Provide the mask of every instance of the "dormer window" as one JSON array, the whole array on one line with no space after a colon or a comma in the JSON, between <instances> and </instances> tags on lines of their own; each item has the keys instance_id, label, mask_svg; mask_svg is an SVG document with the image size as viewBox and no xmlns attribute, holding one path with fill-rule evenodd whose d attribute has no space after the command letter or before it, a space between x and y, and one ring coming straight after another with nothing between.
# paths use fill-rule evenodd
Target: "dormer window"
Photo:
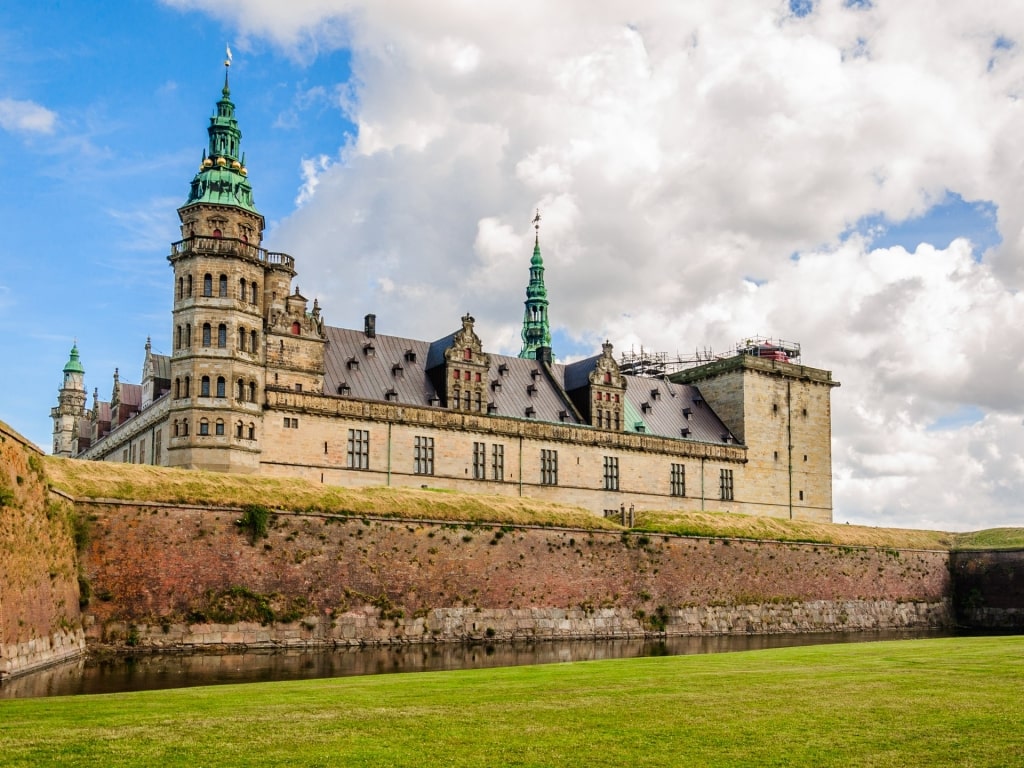
<instances>
[{"instance_id":1,"label":"dormer window","mask_svg":"<svg viewBox=\"0 0 1024 768\"><path fill-rule=\"evenodd\" d=\"M396 378L402 378L404 374L404 370L401 364L396 363L392 367L392 375Z\"/></svg>"},{"instance_id":2,"label":"dormer window","mask_svg":"<svg viewBox=\"0 0 1024 768\"><path fill-rule=\"evenodd\" d=\"M645 402L641 404L641 410L645 413L649 412L652 408L652 407L650 403L645 401Z\"/></svg>"},{"instance_id":3,"label":"dormer window","mask_svg":"<svg viewBox=\"0 0 1024 768\"><path fill-rule=\"evenodd\" d=\"M501 392L502 385L500 380L495 380L491 382L491 387L492 391L497 392Z\"/></svg>"},{"instance_id":4,"label":"dormer window","mask_svg":"<svg viewBox=\"0 0 1024 768\"><path fill-rule=\"evenodd\" d=\"M491 401L487 406L487 415L493 415L497 413L497 405Z\"/></svg>"},{"instance_id":5,"label":"dormer window","mask_svg":"<svg viewBox=\"0 0 1024 768\"><path fill-rule=\"evenodd\" d=\"M416 353L411 349L407 349L404 354L404 358L407 362L414 363L416 362Z\"/></svg>"},{"instance_id":6,"label":"dormer window","mask_svg":"<svg viewBox=\"0 0 1024 768\"><path fill-rule=\"evenodd\" d=\"M721 437L723 443L730 444L734 441L731 435L727 434L723 434Z\"/></svg>"},{"instance_id":7,"label":"dormer window","mask_svg":"<svg viewBox=\"0 0 1024 768\"><path fill-rule=\"evenodd\" d=\"M532 397L536 395L537 389L536 385L530 384L527 388L527 394Z\"/></svg>"},{"instance_id":8,"label":"dormer window","mask_svg":"<svg viewBox=\"0 0 1024 768\"><path fill-rule=\"evenodd\" d=\"M499 365L498 370L499 376L503 376L507 374L509 370L508 364L503 363Z\"/></svg>"},{"instance_id":9,"label":"dormer window","mask_svg":"<svg viewBox=\"0 0 1024 768\"><path fill-rule=\"evenodd\" d=\"M560 410L558 416L559 414L559 417L560 421L564 422L567 420L568 416L568 412L565 410Z\"/></svg>"},{"instance_id":10,"label":"dormer window","mask_svg":"<svg viewBox=\"0 0 1024 768\"><path fill-rule=\"evenodd\" d=\"M346 367L350 370L358 371L359 369L360 363L358 359L354 357L350 357L346 363Z\"/></svg>"},{"instance_id":11,"label":"dormer window","mask_svg":"<svg viewBox=\"0 0 1024 768\"><path fill-rule=\"evenodd\" d=\"M695 397L693 401L694 405L697 407L703 407L704 404L704 400L700 397Z\"/></svg>"},{"instance_id":12,"label":"dormer window","mask_svg":"<svg viewBox=\"0 0 1024 768\"><path fill-rule=\"evenodd\" d=\"M386 391L384 397L385 395L385 400L390 401L397 401L397 392L393 388Z\"/></svg>"},{"instance_id":13,"label":"dormer window","mask_svg":"<svg viewBox=\"0 0 1024 768\"><path fill-rule=\"evenodd\" d=\"M657 389L652 389L650 394L652 400L656 401L659 399L661 392Z\"/></svg>"},{"instance_id":14,"label":"dormer window","mask_svg":"<svg viewBox=\"0 0 1024 768\"><path fill-rule=\"evenodd\" d=\"M685 437L689 437L691 433L690 429L686 427L685 427L681 429L681 436L685 438Z\"/></svg>"},{"instance_id":15,"label":"dormer window","mask_svg":"<svg viewBox=\"0 0 1024 768\"><path fill-rule=\"evenodd\" d=\"M351 392L351 389L347 382L343 382L337 386L337 390L338 394L344 396L349 396Z\"/></svg>"},{"instance_id":16,"label":"dormer window","mask_svg":"<svg viewBox=\"0 0 1024 768\"><path fill-rule=\"evenodd\" d=\"M646 425L642 422L635 422L634 428L637 433L646 433Z\"/></svg>"},{"instance_id":17,"label":"dormer window","mask_svg":"<svg viewBox=\"0 0 1024 768\"><path fill-rule=\"evenodd\" d=\"M363 351L364 355L368 358L375 358L375 348L373 344L368 343L363 346Z\"/></svg>"},{"instance_id":18,"label":"dormer window","mask_svg":"<svg viewBox=\"0 0 1024 768\"><path fill-rule=\"evenodd\" d=\"M682 409L683 417L687 420L692 419L692 409L688 407Z\"/></svg>"},{"instance_id":19,"label":"dormer window","mask_svg":"<svg viewBox=\"0 0 1024 768\"><path fill-rule=\"evenodd\" d=\"M540 369L534 368L531 372L531 377L535 380L539 378L541 374L539 370Z\"/></svg>"},{"instance_id":20,"label":"dormer window","mask_svg":"<svg viewBox=\"0 0 1024 768\"><path fill-rule=\"evenodd\" d=\"M430 406L437 407L440 405L440 397L436 394L432 394L428 399L428 403Z\"/></svg>"},{"instance_id":21,"label":"dormer window","mask_svg":"<svg viewBox=\"0 0 1024 768\"><path fill-rule=\"evenodd\" d=\"M528 417L534 417L536 413L534 406L530 406L525 409L525 415Z\"/></svg>"}]
</instances>

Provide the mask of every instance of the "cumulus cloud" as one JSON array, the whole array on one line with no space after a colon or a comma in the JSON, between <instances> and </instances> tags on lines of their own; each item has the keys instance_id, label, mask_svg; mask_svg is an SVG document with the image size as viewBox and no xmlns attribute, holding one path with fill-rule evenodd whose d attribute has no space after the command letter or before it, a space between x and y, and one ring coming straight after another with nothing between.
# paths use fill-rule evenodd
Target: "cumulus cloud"
<instances>
[{"instance_id":1,"label":"cumulus cloud","mask_svg":"<svg viewBox=\"0 0 1024 768\"><path fill-rule=\"evenodd\" d=\"M782 2L597 4L576 0L553 4L528 0L497 10L490 4L298 0L285 6L270 0L171 0L171 5L203 9L250 37L269 40L300 60L337 46L350 47L353 78L339 87L339 107L359 128L355 143L322 148L327 158L304 161L298 208L271 236L315 283L330 323L350 325L372 310L382 331L436 338L456 327L460 313L472 309L486 344L515 353L537 206L544 218L540 234L555 325L582 353L609 337L621 350L635 344L684 355L708 345L720 350L755 332L802 341L805 364L832 369L844 385L833 394L836 519L960 528L1014 520L1024 445L1021 289L1024 285L1024 187L1021 183L1024 16L1009 5L947 5L937 14L928 3L886 0L865 4L820 0L798 17ZM1002 243L981 260L970 242L877 249L854 227L866 218L896 222L924 214L949 193L993 205Z\"/></svg>"},{"instance_id":2,"label":"cumulus cloud","mask_svg":"<svg viewBox=\"0 0 1024 768\"><path fill-rule=\"evenodd\" d=\"M20 100L8 98L0 98L0 128L10 132L23 133L36 133L49 134L53 132L57 117L56 113L30 100Z\"/></svg>"}]
</instances>

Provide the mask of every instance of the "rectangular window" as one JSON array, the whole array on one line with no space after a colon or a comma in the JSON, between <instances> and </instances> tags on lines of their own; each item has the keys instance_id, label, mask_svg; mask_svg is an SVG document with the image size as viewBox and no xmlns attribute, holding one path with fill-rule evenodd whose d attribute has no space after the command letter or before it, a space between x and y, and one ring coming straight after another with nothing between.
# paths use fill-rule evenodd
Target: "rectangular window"
<instances>
[{"instance_id":1,"label":"rectangular window","mask_svg":"<svg viewBox=\"0 0 1024 768\"><path fill-rule=\"evenodd\" d=\"M283 424L284 428L290 428L297 429L299 425L299 421L298 418L284 417Z\"/></svg>"},{"instance_id":2,"label":"rectangular window","mask_svg":"<svg viewBox=\"0 0 1024 768\"><path fill-rule=\"evenodd\" d=\"M671 466L670 477L670 495L684 497L686 493L685 484L685 465L673 463Z\"/></svg>"},{"instance_id":3,"label":"rectangular window","mask_svg":"<svg viewBox=\"0 0 1024 768\"><path fill-rule=\"evenodd\" d=\"M496 481L502 481L504 478L504 446L501 444L492 444L492 457L491 461L492 473L492 479Z\"/></svg>"},{"instance_id":4,"label":"rectangular window","mask_svg":"<svg viewBox=\"0 0 1024 768\"><path fill-rule=\"evenodd\" d=\"M140 464L146 463L146 442L144 439L140 440L139 447L138 458ZM802 490L801 492L801 500L802 498Z\"/></svg>"},{"instance_id":5,"label":"rectangular window","mask_svg":"<svg viewBox=\"0 0 1024 768\"><path fill-rule=\"evenodd\" d=\"M558 485L558 456L556 450L541 449L541 485Z\"/></svg>"},{"instance_id":6,"label":"rectangular window","mask_svg":"<svg viewBox=\"0 0 1024 768\"><path fill-rule=\"evenodd\" d=\"M720 469L720 500L734 500L733 470L729 469Z\"/></svg>"},{"instance_id":7,"label":"rectangular window","mask_svg":"<svg viewBox=\"0 0 1024 768\"><path fill-rule=\"evenodd\" d=\"M162 430L156 430L154 436L153 444L154 452L154 464L160 467L162 458Z\"/></svg>"},{"instance_id":8,"label":"rectangular window","mask_svg":"<svg viewBox=\"0 0 1024 768\"><path fill-rule=\"evenodd\" d=\"M487 468L486 457L486 444L481 442L474 442L473 447L473 478L479 480L485 480Z\"/></svg>"},{"instance_id":9,"label":"rectangular window","mask_svg":"<svg viewBox=\"0 0 1024 768\"><path fill-rule=\"evenodd\" d=\"M430 437L416 436L414 444L414 470L415 474L424 475L434 475L434 438Z\"/></svg>"},{"instance_id":10,"label":"rectangular window","mask_svg":"<svg viewBox=\"0 0 1024 768\"><path fill-rule=\"evenodd\" d=\"M617 491L619 488L619 463L617 457L610 457L606 456L604 459L604 489L607 490Z\"/></svg>"},{"instance_id":11,"label":"rectangular window","mask_svg":"<svg viewBox=\"0 0 1024 768\"><path fill-rule=\"evenodd\" d=\"M368 430L348 429L347 456L347 468L366 470L369 468L368 455L369 457L369 439Z\"/></svg>"}]
</instances>

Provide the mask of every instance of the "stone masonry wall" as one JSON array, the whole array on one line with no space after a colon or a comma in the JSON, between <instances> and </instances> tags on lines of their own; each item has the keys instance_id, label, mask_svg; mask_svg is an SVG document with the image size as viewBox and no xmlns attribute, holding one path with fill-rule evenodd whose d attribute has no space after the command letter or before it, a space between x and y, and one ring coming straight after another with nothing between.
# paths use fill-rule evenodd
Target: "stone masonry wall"
<instances>
[{"instance_id":1,"label":"stone masonry wall","mask_svg":"<svg viewBox=\"0 0 1024 768\"><path fill-rule=\"evenodd\" d=\"M40 450L0 421L0 680L84 653L85 641L80 622L76 560L71 524L71 504L58 499L47 499Z\"/></svg>"},{"instance_id":2,"label":"stone masonry wall","mask_svg":"<svg viewBox=\"0 0 1024 768\"><path fill-rule=\"evenodd\" d=\"M83 564L94 594L85 614L91 641L151 646L376 643L443 640L634 636L647 633L692 634L757 633L952 626L947 553L890 550L526 527L479 526L282 513L275 515L266 538L254 539L236 524L238 509L92 503L79 506L91 519L91 543Z\"/></svg>"}]
</instances>

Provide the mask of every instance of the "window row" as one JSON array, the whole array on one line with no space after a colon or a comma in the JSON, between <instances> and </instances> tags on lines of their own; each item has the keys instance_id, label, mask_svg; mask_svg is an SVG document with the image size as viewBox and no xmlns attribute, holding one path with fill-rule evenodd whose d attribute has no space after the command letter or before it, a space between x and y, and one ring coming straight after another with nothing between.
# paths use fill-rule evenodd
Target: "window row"
<instances>
[{"instance_id":1,"label":"window row","mask_svg":"<svg viewBox=\"0 0 1024 768\"><path fill-rule=\"evenodd\" d=\"M201 296L206 297L229 297L229 280L227 274L220 274L216 281L216 294L214 276L207 272L202 279ZM257 281L249 281L240 277L235 297L244 302L255 304L259 304L259 287ZM177 291L177 299L192 298L194 289L193 276L189 274L178 278Z\"/></svg>"},{"instance_id":2,"label":"window row","mask_svg":"<svg viewBox=\"0 0 1024 768\"><path fill-rule=\"evenodd\" d=\"M253 380L246 381L240 377L235 383L233 393L236 400L244 402L257 402L257 383ZM222 398L226 397L226 379L222 376L216 378L215 389L211 391L211 377L203 376L200 380L200 386L199 397L215 397ZM173 399L185 399L191 397L191 376L174 379L173 390Z\"/></svg>"},{"instance_id":3,"label":"window row","mask_svg":"<svg viewBox=\"0 0 1024 768\"><path fill-rule=\"evenodd\" d=\"M237 330L237 349L243 352L257 353L259 349L259 336L257 330L240 327ZM190 323L176 326L175 332L174 349L192 348L192 327ZM208 348L214 345L213 340L214 327L209 323L204 323L201 329L201 347ZM216 329L216 348L227 348L228 342L228 324L220 323Z\"/></svg>"},{"instance_id":4,"label":"window row","mask_svg":"<svg viewBox=\"0 0 1024 768\"><path fill-rule=\"evenodd\" d=\"M225 435L225 420L217 419L212 422L206 418L200 418L198 422L198 436L221 436ZM235 425L234 436L239 439L255 440L255 424L251 422L247 425L238 420ZM184 437L189 435L189 422L187 418L172 420L172 436L177 437Z\"/></svg>"},{"instance_id":5,"label":"window row","mask_svg":"<svg viewBox=\"0 0 1024 768\"><path fill-rule=\"evenodd\" d=\"M452 396L452 407L457 410L461 410L482 412L484 404L482 397L482 393L479 391L474 392L469 390L461 393L459 388L454 388Z\"/></svg>"},{"instance_id":6,"label":"window row","mask_svg":"<svg viewBox=\"0 0 1024 768\"><path fill-rule=\"evenodd\" d=\"M504 445L474 442L472 452L472 477L476 480L491 480L501 482L504 478ZM369 469L369 434L368 430L350 429L348 434L346 467L352 469ZM419 475L433 475L435 471L435 438L426 436L415 436L413 446L413 473ZM540 485L558 485L558 450L540 449ZM620 491L620 470L619 457L605 456L603 460L603 489L610 491ZM686 496L686 479L685 464L671 463L669 475L669 495L680 497ZM730 469L720 469L720 500L734 501L734 471ZM298 427L298 420L286 416L285 427Z\"/></svg>"}]
</instances>

